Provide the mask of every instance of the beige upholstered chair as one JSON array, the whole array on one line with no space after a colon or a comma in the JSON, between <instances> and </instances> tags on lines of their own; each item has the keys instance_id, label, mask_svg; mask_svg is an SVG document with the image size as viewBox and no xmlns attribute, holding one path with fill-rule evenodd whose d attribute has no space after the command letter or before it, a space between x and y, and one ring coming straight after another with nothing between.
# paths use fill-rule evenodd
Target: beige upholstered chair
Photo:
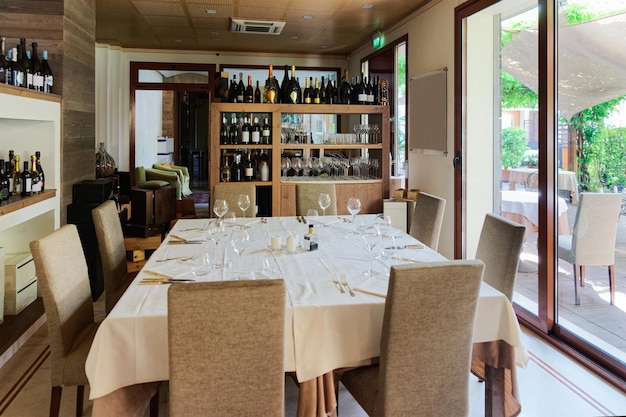
<instances>
[{"instance_id":1,"label":"beige upholstered chair","mask_svg":"<svg viewBox=\"0 0 626 417\"><path fill-rule=\"evenodd\" d=\"M321 193L326 193L330 195L331 199L331 204L326 210L325 215L337 215L337 204L335 184L320 184L312 183L302 184L296 184L296 215L306 215L309 209L316 209L321 217L323 212L318 203L318 198Z\"/></svg>"},{"instance_id":2,"label":"beige upholstered chair","mask_svg":"<svg viewBox=\"0 0 626 417\"><path fill-rule=\"evenodd\" d=\"M207 282L170 286L168 294L169 369L169 416L284 416L284 337L285 289L283 280L250 280L244 281Z\"/></svg>"},{"instance_id":3,"label":"beige upholstered chair","mask_svg":"<svg viewBox=\"0 0 626 417\"><path fill-rule=\"evenodd\" d=\"M443 221L446 200L428 193L420 192L416 200L414 213L412 222L409 230L409 234L437 252L440 233Z\"/></svg>"},{"instance_id":4,"label":"beige upholstered chair","mask_svg":"<svg viewBox=\"0 0 626 417\"><path fill-rule=\"evenodd\" d=\"M187 167L170 164L161 164L155 163L152 168L163 171L176 173L180 182L181 186L181 197L184 198L193 194L190 188L190 175Z\"/></svg>"},{"instance_id":5,"label":"beige upholstered chair","mask_svg":"<svg viewBox=\"0 0 626 417\"><path fill-rule=\"evenodd\" d=\"M617 230L623 195L615 193L581 193L578 208L575 219L572 235L561 235L558 239L558 254L559 258L571 263L573 267L575 290L575 304L580 305L580 298L578 290L578 272L581 287L585 285L584 270L586 265L608 266L610 297L610 304L614 303L615 283L615 246Z\"/></svg>"},{"instance_id":6,"label":"beige upholstered chair","mask_svg":"<svg viewBox=\"0 0 626 417\"><path fill-rule=\"evenodd\" d=\"M370 416L458 416L467 415L469 407L469 379L474 321L484 264L477 260L457 260L418 265L392 266L383 320L379 364L358 368L344 373L341 380L348 390Z\"/></svg>"},{"instance_id":7,"label":"beige upholstered chair","mask_svg":"<svg viewBox=\"0 0 626 417\"><path fill-rule=\"evenodd\" d=\"M78 386L76 409L76 416L82 416L84 387L88 382L85 370L85 362L98 326L94 321L94 315L87 266L79 236L75 225L66 225L44 237L29 244L33 257L46 313L51 351L50 358L52 387L50 409L50 416L58 416L63 386Z\"/></svg>"},{"instance_id":8,"label":"beige upholstered chair","mask_svg":"<svg viewBox=\"0 0 626 417\"><path fill-rule=\"evenodd\" d=\"M212 210L212 204L217 199L223 199L227 201L229 209L229 211L233 211L237 213L237 217L241 217L242 213L237 204L238 199L240 194L248 194L250 201L250 207L245 211L246 217L256 217L256 189L254 185L250 184L237 184L235 185L231 184L227 185L223 184L214 184L213 195L211 198L211 205L209 208L211 216L215 216Z\"/></svg>"},{"instance_id":9,"label":"beige upholstered chair","mask_svg":"<svg viewBox=\"0 0 626 417\"><path fill-rule=\"evenodd\" d=\"M490 285L505 294L510 301L512 300L520 255L524 241L525 227L501 216L488 213L485 217L475 258L482 261L485 265L483 280Z\"/></svg>"},{"instance_id":10,"label":"beige upholstered chair","mask_svg":"<svg viewBox=\"0 0 626 417\"><path fill-rule=\"evenodd\" d=\"M123 232L116 204L113 200L108 200L92 210L92 216L96 233L103 272L105 292L105 309L107 314L110 312L137 274L137 272L128 272L125 246Z\"/></svg>"}]
</instances>

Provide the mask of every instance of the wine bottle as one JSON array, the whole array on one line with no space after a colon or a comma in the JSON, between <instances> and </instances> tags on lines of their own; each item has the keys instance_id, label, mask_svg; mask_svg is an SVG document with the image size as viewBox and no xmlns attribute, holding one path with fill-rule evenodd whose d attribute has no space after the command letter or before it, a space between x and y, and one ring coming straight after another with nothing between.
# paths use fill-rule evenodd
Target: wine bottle
<instances>
[{"instance_id":1,"label":"wine bottle","mask_svg":"<svg viewBox=\"0 0 626 417\"><path fill-rule=\"evenodd\" d=\"M251 128L251 140L253 144L258 144L260 143L261 133L261 126L260 128L258 117L255 117L254 120L253 124Z\"/></svg>"},{"instance_id":2,"label":"wine bottle","mask_svg":"<svg viewBox=\"0 0 626 417\"><path fill-rule=\"evenodd\" d=\"M231 167L231 182L241 182L243 179L243 168L241 162L241 154L235 154L233 158L234 160L233 164Z\"/></svg>"},{"instance_id":3,"label":"wine bottle","mask_svg":"<svg viewBox=\"0 0 626 417\"><path fill-rule=\"evenodd\" d=\"M237 144L239 141L239 129L237 121L236 116L232 116L231 120L231 124L229 126L229 136L230 138L229 143L232 144Z\"/></svg>"},{"instance_id":4,"label":"wine bottle","mask_svg":"<svg viewBox=\"0 0 626 417\"><path fill-rule=\"evenodd\" d=\"M373 88L372 88L374 96L373 100L373 104L375 105L379 105L380 103L380 95L379 76L376 76L375 80L373 82Z\"/></svg>"},{"instance_id":5,"label":"wine bottle","mask_svg":"<svg viewBox=\"0 0 626 417\"><path fill-rule=\"evenodd\" d=\"M21 38L18 50L18 59L23 67L24 69L24 83L23 87L25 88L32 89L33 76L32 72L32 68L29 59L27 58L26 47L26 42L25 38Z\"/></svg>"},{"instance_id":6,"label":"wine bottle","mask_svg":"<svg viewBox=\"0 0 626 417\"><path fill-rule=\"evenodd\" d=\"M269 124L269 120L266 116L266 118L264 118L264 123L261 130L261 140L262 144L270 144L271 138L271 127Z\"/></svg>"},{"instance_id":7,"label":"wine bottle","mask_svg":"<svg viewBox=\"0 0 626 417\"><path fill-rule=\"evenodd\" d=\"M31 155L30 173L31 179L31 194L37 194L41 192L41 179L38 171L37 170L37 158L35 155Z\"/></svg>"},{"instance_id":8,"label":"wine bottle","mask_svg":"<svg viewBox=\"0 0 626 417\"><path fill-rule=\"evenodd\" d=\"M32 84L32 88L37 91L43 91L44 83L44 79L42 71L42 66L38 56L37 46L38 47L37 42L32 42L31 64L32 70L32 78L33 76Z\"/></svg>"},{"instance_id":9,"label":"wine bottle","mask_svg":"<svg viewBox=\"0 0 626 417\"><path fill-rule=\"evenodd\" d=\"M220 181L223 182L230 182L231 178L231 169L229 165L228 156L224 156L224 161L220 171Z\"/></svg>"},{"instance_id":10,"label":"wine bottle","mask_svg":"<svg viewBox=\"0 0 626 417\"><path fill-rule=\"evenodd\" d=\"M8 154L9 156L9 161L8 161L10 164L9 173L12 173L14 167L15 161L14 157L15 159L14 151L10 149Z\"/></svg>"},{"instance_id":11,"label":"wine bottle","mask_svg":"<svg viewBox=\"0 0 626 417\"><path fill-rule=\"evenodd\" d=\"M326 104L327 102L327 93L326 95L327 89L325 83L325 78L323 75L321 78L321 82L319 90L320 90L320 103L322 104Z\"/></svg>"},{"instance_id":12,"label":"wine bottle","mask_svg":"<svg viewBox=\"0 0 626 417\"><path fill-rule=\"evenodd\" d=\"M10 71L9 68L9 64L6 58L5 53L5 37L0 37L0 84L7 84L6 78L6 74ZM4 166L0 166L0 170L4 170Z\"/></svg>"},{"instance_id":13,"label":"wine bottle","mask_svg":"<svg viewBox=\"0 0 626 417\"><path fill-rule=\"evenodd\" d=\"M244 118L244 122L242 126L241 137L241 142L242 144L246 144L250 143L251 130L251 126L250 126L248 117L246 115Z\"/></svg>"},{"instance_id":14,"label":"wine bottle","mask_svg":"<svg viewBox=\"0 0 626 417\"><path fill-rule=\"evenodd\" d=\"M297 91L298 103L303 103L303 92L300 85L298 76L297 78L296 76L296 87Z\"/></svg>"},{"instance_id":15,"label":"wine bottle","mask_svg":"<svg viewBox=\"0 0 626 417\"><path fill-rule=\"evenodd\" d=\"M11 67L12 65L11 77L12 85L18 87L24 87L25 79L25 74L24 69L22 65L18 59L18 48L16 47L12 49L12 62Z\"/></svg>"},{"instance_id":16,"label":"wine bottle","mask_svg":"<svg viewBox=\"0 0 626 417\"><path fill-rule=\"evenodd\" d=\"M383 106L389 105L388 100L388 82L385 78L380 81L380 100L379 98L380 105L385 105Z\"/></svg>"},{"instance_id":17,"label":"wine bottle","mask_svg":"<svg viewBox=\"0 0 626 417\"><path fill-rule=\"evenodd\" d=\"M349 80L347 68L345 71L345 75L342 80L339 92L339 100L341 104L352 104L352 87Z\"/></svg>"},{"instance_id":18,"label":"wine bottle","mask_svg":"<svg viewBox=\"0 0 626 417\"><path fill-rule=\"evenodd\" d=\"M288 71L288 65L284 65L284 73L283 78L280 85L279 98L279 102L282 103L288 103L288 86L290 82Z\"/></svg>"},{"instance_id":19,"label":"wine bottle","mask_svg":"<svg viewBox=\"0 0 626 417\"><path fill-rule=\"evenodd\" d=\"M239 72L239 81L237 84L237 102L239 103L243 103L244 101L245 91L245 87L243 81L243 73Z\"/></svg>"},{"instance_id":20,"label":"wine bottle","mask_svg":"<svg viewBox=\"0 0 626 417\"><path fill-rule=\"evenodd\" d=\"M337 90L335 86L335 80L330 81L332 80L329 79L327 85L327 91L326 96L327 104L336 104L337 102Z\"/></svg>"},{"instance_id":21,"label":"wine bottle","mask_svg":"<svg viewBox=\"0 0 626 417\"><path fill-rule=\"evenodd\" d=\"M363 105L367 104L367 91L366 84L364 80L365 78L362 72L360 82L358 85L358 89L357 104L359 104Z\"/></svg>"},{"instance_id":22,"label":"wine bottle","mask_svg":"<svg viewBox=\"0 0 626 417\"><path fill-rule=\"evenodd\" d=\"M233 78L229 87L229 102L237 103L237 86L236 75L233 75Z\"/></svg>"},{"instance_id":23,"label":"wine bottle","mask_svg":"<svg viewBox=\"0 0 626 417\"><path fill-rule=\"evenodd\" d=\"M52 93L54 84L54 77L49 65L48 58L48 51L43 49L42 54L42 72L44 79L44 87L43 91L46 93Z\"/></svg>"},{"instance_id":24,"label":"wine bottle","mask_svg":"<svg viewBox=\"0 0 626 417\"><path fill-rule=\"evenodd\" d=\"M247 103L253 103L254 101L254 90L252 86L252 78L249 74L248 77L248 83L245 91L244 98L244 102Z\"/></svg>"},{"instance_id":25,"label":"wine bottle","mask_svg":"<svg viewBox=\"0 0 626 417\"><path fill-rule=\"evenodd\" d=\"M13 167L12 176L11 195L19 196L21 192L21 173L19 163L20 156L16 155L14 157L14 163Z\"/></svg>"},{"instance_id":26,"label":"wine bottle","mask_svg":"<svg viewBox=\"0 0 626 417\"><path fill-rule=\"evenodd\" d=\"M0 158L0 202L8 200L9 196L9 183L8 178L5 173L5 160Z\"/></svg>"},{"instance_id":27,"label":"wine bottle","mask_svg":"<svg viewBox=\"0 0 626 417\"><path fill-rule=\"evenodd\" d=\"M259 165L260 176L260 180L265 182L269 181L269 172L268 155L263 151L265 150L261 150L261 154L260 159L261 161Z\"/></svg>"},{"instance_id":28,"label":"wine bottle","mask_svg":"<svg viewBox=\"0 0 626 417\"><path fill-rule=\"evenodd\" d=\"M247 157L244 168L244 177L245 181L252 181L254 178L254 165L251 158L251 152L248 152Z\"/></svg>"},{"instance_id":29,"label":"wine bottle","mask_svg":"<svg viewBox=\"0 0 626 417\"><path fill-rule=\"evenodd\" d=\"M220 143L223 144L228 144L230 143L230 139L227 120L225 114L222 119L222 123L220 131Z\"/></svg>"},{"instance_id":30,"label":"wine bottle","mask_svg":"<svg viewBox=\"0 0 626 417\"><path fill-rule=\"evenodd\" d=\"M286 98L286 103L291 104L298 104L301 102L300 97L299 88L295 74L295 65L292 65L292 73L291 78L287 87Z\"/></svg>"},{"instance_id":31,"label":"wine bottle","mask_svg":"<svg viewBox=\"0 0 626 417\"><path fill-rule=\"evenodd\" d=\"M367 104L370 105L376 104L374 102L374 92L373 77L369 76L369 83L368 81L366 85L367 89Z\"/></svg>"},{"instance_id":32,"label":"wine bottle","mask_svg":"<svg viewBox=\"0 0 626 417\"><path fill-rule=\"evenodd\" d=\"M32 178L31 173L29 169L29 162L24 160L23 165L24 168L21 174L21 188L20 195L24 197L25 196L32 196Z\"/></svg>"},{"instance_id":33,"label":"wine bottle","mask_svg":"<svg viewBox=\"0 0 626 417\"><path fill-rule=\"evenodd\" d=\"M4 175L2 178L2 191L4 201L8 201L11 194L12 188L12 184L11 165L10 161L6 161L4 165Z\"/></svg>"},{"instance_id":34,"label":"wine bottle","mask_svg":"<svg viewBox=\"0 0 626 417\"><path fill-rule=\"evenodd\" d=\"M273 65L269 64L269 73L264 92L263 97L264 103L268 103L273 104L277 103L278 93L279 88L276 79L273 75Z\"/></svg>"},{"instance_id":35,"label":"wine bottle","mask_svg":"<svg viewBox=\"0 0 626 417\"><path fill-rule=\"evenodd\" d=\"M256 83L256 87L254 91L254 103L261 103L262 101L261 97L262 97L260 88L259 87L259 82L257 79Z\"/></svg>"},{"instance_id":36,"label":"wine bottle","mask_svg":"<svg viewBox=\"0 0 626 417\"><path fill-rule=\"evenodd\" d=\"M44 171L41 164L41 155L40 151L36 151L35 153L36 159L36 169L39 174L40 180L40 184L41 192L45 191L45 176Z\"/></svg>"},{"instance_id":37,"label":"wine bottle","mask_svg":"<svg viewBox=\"0 0 626 417\"><path fill-rule=\"evenodd\" d=\"M305 76L305 88L303 94L304 99L303 100L305 104L311 104L313 101L313 90L310 85L310 80L312 80L312 77L306 78Z\"/></svg>"},{"instance_id":38,"label":"wine bottle","mask_svg":"<svg viewBox=\"0 0 626 417\"><path fill-rule=\"evenodd\" d=\"M320 104L321 102L321 93L319 85L319 81L318 77L315 77L315 85L313 91L313 103L316 104Z\"/></svg>"}]
</instances>

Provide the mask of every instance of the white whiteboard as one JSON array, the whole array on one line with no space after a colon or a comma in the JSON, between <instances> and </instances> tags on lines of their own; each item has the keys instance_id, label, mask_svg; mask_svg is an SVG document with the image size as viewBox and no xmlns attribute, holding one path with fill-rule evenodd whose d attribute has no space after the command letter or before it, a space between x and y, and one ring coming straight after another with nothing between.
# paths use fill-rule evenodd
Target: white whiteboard
<instances>
[{"instance_id":1,"label":"white whiteboard","mask_svg":"<svg viewBox=\"0 0 626 417\"><path fill-rule=\"evenodd\" d=\"M408 91L409 99L409 150L414 151L420 150L438 154L447 155L447 67L409 78L409 87Z\"/></svg>"}]
</instances>

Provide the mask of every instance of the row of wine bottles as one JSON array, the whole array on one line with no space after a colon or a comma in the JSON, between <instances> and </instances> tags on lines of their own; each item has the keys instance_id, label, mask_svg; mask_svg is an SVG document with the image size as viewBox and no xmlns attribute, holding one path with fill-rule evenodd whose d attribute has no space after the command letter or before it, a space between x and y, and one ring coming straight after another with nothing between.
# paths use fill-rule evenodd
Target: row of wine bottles
<instances>
[{"instance_id":1,"label":"row of wine bottles","mask_svg":"<svg viewBox=\"0 0 626 417\"><path fill-rule=\"evenodd\" d=\"M242 163L242 157L243 153L235 153L232 157L232 165L229 156L225 155L220 172L220 182L264 181L270 181L270 175L269 156L263 148L259 152L252 150L247 152L245 160Z\"/></svg>"},{"instance_id":2,"label":"row of wine bottles","mask_svg":"<svg viewBox=\"0 0 626 417\"><path fill-rule=\"evenodd\" d=\"M0 83L25 88L52 94L54 81L54 77L49 65L48 58L48 53L45 49L42 53L42 60L39 59L37 48L37 42L32 42L31 46L33 50L26 50L26 38L21 38L19 43L15 47L5 51L5 37L0 37Z\"/></svg>"},{"instance_id":3,"label":"row of wine bottles","mask_svg":"<svg viewBox=\"0 0 626 417\"><path fill-rule=\"evenodd\" d=\"M11 196L29 196L43 192L45 183L45 175L41 165L40 156L39 150L30 156L30 167L28 161L23 161L23 170L20 169L20 159L19 155L14 155L14 150L9 150L9 160L0 159L0 202L8 201Z\"/></svg>"},{"instance_id":4,"label":"row of wine bottles","mask_svg":"<svg viewBox=\"0 0 626 417\"><path fill-rule=\"evenodd\" d=\"M271 144L271 128L268 118L264 118L263 125L260 125L258 117L254 118L253 124L250 124L249 118L245 115L243 119L243 124L240 124L235 113L233 114L229 123L225 114L222 116L222 123L220 133L220 144Z\"/></svg>"},{"instance_id":5,"label":"row of wine bottles","mask_svg":"<svg viewBox=\"0 0 626 417\"><path fill-rule=\"evenodd\" d=\"M318 77L305 77L305 86L302 90L299 77L296 77L295 66L291 66L291 78L289 74L289 68L285 64L283 80L280 84L273 74L273 66L270 64L268 77L262 90L259 86L259 81L256 82L256 89L252 85L252 77L248 76L247 88L243 81L243 73L239 73L239 82L234 74L229 87L226 93L226 101L231 102L254 103L316 104L350 104L373 105L388 105L389 90L387 80L374 77L367 78L362 73L360 77L349 79L347 69L340 85L338 88L334 80L325 80L325 76L321 76L321 84Z\"/></svg>"}]
</instances>

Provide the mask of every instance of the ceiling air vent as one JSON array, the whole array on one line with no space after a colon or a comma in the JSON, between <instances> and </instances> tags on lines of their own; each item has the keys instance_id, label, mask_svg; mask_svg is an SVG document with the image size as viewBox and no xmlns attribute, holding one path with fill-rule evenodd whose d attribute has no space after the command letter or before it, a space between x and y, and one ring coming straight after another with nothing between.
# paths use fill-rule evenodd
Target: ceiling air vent
<instances>
[{"instance_id":1,"label":"ceiling air vent","mask_svg":"<svg viewBox=\"0 0 626 417\"><path fill-rule=\"evenodd\" d=\"M230 31L234 33L251 33L256 34L279 35L282 31L285 25L285 21L256 20L251 19L231 18L231 22Z\"/></svg>"}]
</instances>

